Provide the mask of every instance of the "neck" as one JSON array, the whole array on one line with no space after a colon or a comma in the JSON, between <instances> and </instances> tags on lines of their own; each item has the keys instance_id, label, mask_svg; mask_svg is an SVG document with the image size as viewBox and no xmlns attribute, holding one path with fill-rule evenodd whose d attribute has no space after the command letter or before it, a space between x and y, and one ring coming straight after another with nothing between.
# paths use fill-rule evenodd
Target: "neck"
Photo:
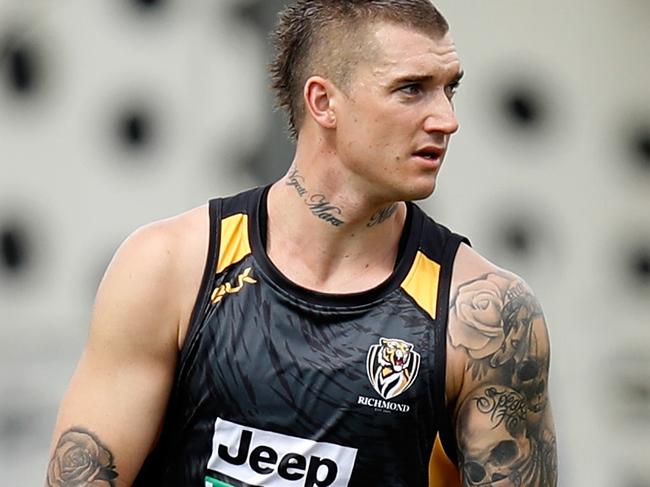
<instances>
[{"instance_id":1,"label":"neck","mask_svg":"<svg viewBox=\"0 0 650 487\"><path fill-rule=\"evenodd\" d=\"M406 215L406 205L400 202L372 201L359 192L353 190L341 174L331 170L325 171L318 170L328 165L305 163L297 156L287 174L273 185L268 196L268 221L267 252L274 264L291 280L304 287L324 292L357 292L372 288L385 280L393 271Z\"/></svg>"}]
</instances>

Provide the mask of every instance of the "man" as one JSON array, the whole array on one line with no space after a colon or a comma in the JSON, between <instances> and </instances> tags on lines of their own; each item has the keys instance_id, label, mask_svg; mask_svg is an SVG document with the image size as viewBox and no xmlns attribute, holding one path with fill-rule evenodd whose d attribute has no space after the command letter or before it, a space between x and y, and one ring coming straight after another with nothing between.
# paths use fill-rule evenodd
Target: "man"
<instances>
[{"instance_id":1,"label":"man","mask_svg":"<svg viewBox=\"0 0 650 487\"><path fill-rule=\"evenodd\" d=\"M556 484L555 436L548 396L549 342L542 312L532 292L522 280L484 260L461 238L427 217L411 202L431 195L451 136L459 128L451 102L463 72L445 20L427 0L298 0L283 11L274 37L279 52L271 70L280 105L288 109L291 129L297 140L295 157L286 175L270 187L254 189L139 229L125 241L112 260L98 292L88 343L63 401L56 427L47 477L49 486L205 485L210 486L551 486Z\"/></svg>"}]
</instances>

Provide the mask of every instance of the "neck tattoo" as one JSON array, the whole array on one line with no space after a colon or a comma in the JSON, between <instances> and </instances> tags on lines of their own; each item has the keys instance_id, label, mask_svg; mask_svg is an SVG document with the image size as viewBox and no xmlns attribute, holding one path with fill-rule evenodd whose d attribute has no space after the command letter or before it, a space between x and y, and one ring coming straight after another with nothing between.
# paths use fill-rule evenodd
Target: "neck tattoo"
<instances>
[{"instance_id":1,"label":"neck tattoo","mask_svg":"<svg viewBox=\"0 0 650 487\"><path fill-rule=\"evenodd\" d=\"M286 185L294 188L298 196L302 199L313 215L321 220L330 224L333 226L338 227L346 223L341 218L342 211L340 207L334 205L328 200L326 196L320 193L312 194L306 189L304 177L299 172L297 168L293 166L290 171L287 178Z\"/></svg>"},{"instance_id":2,"label":"neck tattoo","mask_svg":"<svg viewBox=\"0 0 650 487\"><path fill-rule=\"evenodd\" d=\"M398 209L398 205L399 204L395 203L390 206L379 211L372 216L370 220L367 224L367 227L373 227L382 223L389 219Z\"/></svg>"}]
</instances>

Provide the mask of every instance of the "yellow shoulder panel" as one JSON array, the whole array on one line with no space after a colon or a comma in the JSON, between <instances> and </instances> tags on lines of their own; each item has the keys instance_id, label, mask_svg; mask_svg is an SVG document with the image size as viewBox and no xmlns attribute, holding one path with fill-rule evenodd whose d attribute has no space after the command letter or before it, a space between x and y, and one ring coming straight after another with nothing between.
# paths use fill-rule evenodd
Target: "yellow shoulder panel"
<instances>
[{"instance_id":1,"label":"yellow shoulder panel","mask_svg":"<svg viewBox=\"0 0 650 487\"><path fill-rule=\"evenodd\" d=\"M432 453L429 466L429 487L461 487L461 480L458 470L445 453L439 438L437 435Z\"/></svg>"},{"instance_id":2,"label":"yellow shoulder panel","mask_svg":"<svg viewBox=\"0 0 650 487\"><path fill-rule=\"evenodd\" d=\"M426 257L421 251L418 251L415 258L412 266L408 274L400 286L417 302L417 304L429 313L432 318L436 318L436 310L439 280L440 270L440 265Z\"/></svg>"},{"instance_id":3,"label":"yellow shoulder panel","mask_svg":"<svg viewBox=\"0 0 650 487\"><path fill-rule=\"evenodd\" d=\"M219 256L216 272L219 273L230 265L239 261L251 253L248 232L248 216L244 214L236 214L221 220L221 232Z\"/></svg>"}]
</instances>

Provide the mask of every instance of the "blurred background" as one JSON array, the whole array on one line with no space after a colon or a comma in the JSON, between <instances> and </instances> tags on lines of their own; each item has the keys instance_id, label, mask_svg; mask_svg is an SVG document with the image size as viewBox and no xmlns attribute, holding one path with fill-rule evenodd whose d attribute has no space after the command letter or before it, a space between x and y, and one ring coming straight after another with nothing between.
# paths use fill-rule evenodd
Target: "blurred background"
<instances>
[{"instance_id":1,"label":"blurred background","mask_svg":"<svg viewBox=\"0 0 650 487\"><path fill-rule=\"evenodd\" d=\"M227 195L274 179L284 173L293 155L282 115L273 111L265 68L272 52L266 39L283 0L0 0L0 469L2 486L42 486L56 410L84 343L94 296L102 273L120 242L138 226L203 204L210 196ZM650 487L650 40L650 2L646 0L591 0L524 2L519 0L467 1L440 0L436 3L448 19L467 74L456 100L461 129L453 141L436 195L421 204L435 219L470 237L475 247L493 261L524 276L544 304L553 345L551 384L559 441L561 487Z\"/></svg>"}]
</instances>

